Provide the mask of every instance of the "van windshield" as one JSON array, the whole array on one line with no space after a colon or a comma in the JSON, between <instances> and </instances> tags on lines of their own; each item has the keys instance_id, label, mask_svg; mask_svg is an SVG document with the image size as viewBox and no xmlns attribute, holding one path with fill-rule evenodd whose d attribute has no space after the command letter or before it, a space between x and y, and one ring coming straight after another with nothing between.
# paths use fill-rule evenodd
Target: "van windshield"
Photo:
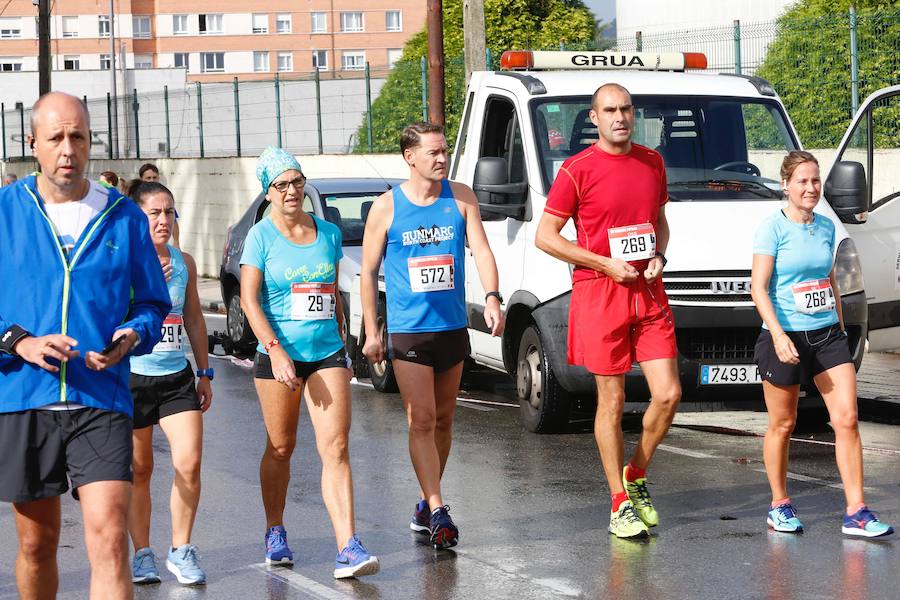
<instances>
[{"instance_id":1,"label":"van windshield","mask_svg":"<svg viewBox=\"0 0 900 600\"><path fill-rule=\"evenodd\" d=\"M798 146L788 127L779 104L773 101L749 99L682 96L637 96L633 97L635 115L634 142L658 151L665 160L670 199L674 201L774 199L782 197L779 172L784 155ZM597 129L589 119L590 96L533 100L532 109L545 186L548 191L563 161L597 141Z\"/></svg>"}]
</instances>

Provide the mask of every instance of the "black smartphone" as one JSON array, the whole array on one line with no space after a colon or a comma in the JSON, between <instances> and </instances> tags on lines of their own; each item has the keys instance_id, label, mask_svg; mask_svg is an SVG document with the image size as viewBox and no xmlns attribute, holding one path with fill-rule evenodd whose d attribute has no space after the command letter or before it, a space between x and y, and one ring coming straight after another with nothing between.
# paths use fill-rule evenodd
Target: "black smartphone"
<instances>
[{"instance_id":1,"label":"black smartphone","mask_svg":"<svg viewBox=\"0 0 900 600\"><path fill-rule=\"evenodd\" d=\"M109 343L100 353L104 355L109 355L113 351L124 341L127 336L122 335Z\"/></svg>"}]
</instances>

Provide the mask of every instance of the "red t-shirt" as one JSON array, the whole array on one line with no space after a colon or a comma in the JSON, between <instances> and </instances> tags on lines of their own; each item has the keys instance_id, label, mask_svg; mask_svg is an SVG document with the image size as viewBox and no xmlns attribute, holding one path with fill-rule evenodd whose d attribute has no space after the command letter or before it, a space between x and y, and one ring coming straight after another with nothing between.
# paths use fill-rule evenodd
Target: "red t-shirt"
<instances>
[{"instance_id":1,"label":"red t-shirt","mask_svg":"<svg viewBox=\"0 0 900 600\"><path fill-rule=\"evenodd\" d=\"M593 144L563 163L548 194L545 211L561 218L573 218L577 232L577 245L599 255L611 257L608 232L610 228L651 223L656 231L659 209L668 201L667 184L664 162L659 153L634 143L629 153L622 155L609 154ZM606 276L583 266L576 266L573 273L573 282ZM639 270L645 269L648 260L632 263Z\"/></svg>"}]
</instances>

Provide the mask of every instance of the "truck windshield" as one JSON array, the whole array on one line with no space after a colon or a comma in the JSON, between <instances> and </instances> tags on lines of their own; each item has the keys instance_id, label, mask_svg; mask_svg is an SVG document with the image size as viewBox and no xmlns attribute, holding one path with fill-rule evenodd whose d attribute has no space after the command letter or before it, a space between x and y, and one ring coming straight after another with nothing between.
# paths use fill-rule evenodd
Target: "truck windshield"
<instances>
[{"instance_id":1,"label":"truck windshield","mask_svg":"<svg viewBox=\"0 0 900 600\"><path fill-rule=\"evenodd\" d=\"M754 99L672 96L634 96L635 116L634 142L658 151L665 160L670 199L676 201L775 199L782 197L779 172L784 155L797 147L778 102ZM597 129L590 120L590 96L535 100L531 105L545 185L548 190L563 162L569 157L585 149L597 140Z\"/></svg>"}]
</instances>

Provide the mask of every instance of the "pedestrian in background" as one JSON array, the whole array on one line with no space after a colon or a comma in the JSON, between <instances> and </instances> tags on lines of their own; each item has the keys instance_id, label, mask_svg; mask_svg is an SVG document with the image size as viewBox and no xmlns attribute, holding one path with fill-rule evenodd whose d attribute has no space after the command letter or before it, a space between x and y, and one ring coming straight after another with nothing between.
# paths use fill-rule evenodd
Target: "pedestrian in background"
<instances>
[{"instance_id":1,"label":"pedestrian in background","mask_svg":"<svg viewBox=\"0 0 900 600\"><path fill-rule=\"evenodd\" d=\"M139 169L138 178L144 182L160 182L160 173L158 168L153 163L144 163Z\"/></svg>"},{"instance_id":2,"label":"pedestrian in background","mask_svg":"<svg viewBox=\"0 0 900 600\"><path fill-rule=\"evenodd\" d=\"M61 497L71 486L81 505L87 556L91 568L90 599L131 599L133 590L129 579L126 517L132 490L132 399L128 387L128 355L147 354L160 339L162 320L172 307L145 218L137 207L114 190L84 179L90 151L89 115L80 99L59 92L43 95L32 108L30 143L41 171L0 192L0 257L0 359L0 500L12 503L18 538L16 573L19 595L24 598L55 598L59 581L56 553L60 537Z\"/></svg>"},{"instance_id":3,"label":"pedestrian in background","mask_svg":"<svg viewBox=\"0 0 900 600\"><path fill-rule=\"evenodd\" d=\"M113 188L117 188L119 183L119 178L115 172L111 171L105 171L100 174L98 180L99 182Z\"/></svg>"},{"instance_id":4,"label":"pedestrian in background","mask_svg":"<svg viewBox=\"0 0 900 600\"><path fill-rule=\"evenodd\" d=\"M761 375L769 422L763 445L764 464L773 496L766 523L777 532L801 532L804 528L786 490L790 437L796 423L800 386L811 379L821 394L829 412L831 425L835 432L835 453L846 501L842 532L851 536L878 537L893 534L893 528L879 521L864 502L862 445L858 426L856 373L848 344L834 267L835 227L830 218L813 212L821 196L822 184L818 162L810 152L792 151L784 158L780 172L787 204L760 224L755 234L751 280L751 295L764 324L756 345L755 358Z\"/></svg>"},{"instance_id":5,"label":"pedestrian in background","mask_svg":"<svg viewBox=\"0 0 900 600\"><path fill-rule=\"evenodd\" d=\"M175 474L170 496L172 538L165 565L183 585L198 585L206 583L206 576L200 565L196 547L190 541L200 497L203 430L203 413L208 409L212 400L211 380L214 374L209 366L207 332L197 289L197 268L192 257L169 245L174 219L174 197L166 187L158 183L144 183L136 189L134 199L149 219L150 235L161 263L168 274L167 283L172 309L163 322L162 338L150 354L131 359L130 386L134 400L134 459L134 489L129 516L129 529L135 552L132 563L132 582L137 583L155 583L160 581L156 557L150 545L150 527L151 507L150 482L153 471L153 427L158 424L168 440ZM198 370L194 371L185 354L184 339L185 332L190 342Z\"/></svg>"},{"instance_id":6,"label":"pedestrian in background","mask_svg":"<svg viewBox=\"0 0 900 600\"><path fill-rule=\"evenodd\" d=\"M3 187L17 183L18 179L17 175L13 173L7 173L3 179Z\"/></svg>"},{"instance_id":7,"label":"pedestrian in background","mask_svg":"<svg viewBox=\"0 0 900 600\"><path fill-rule=\"evenodd\" d=\"M352 478L348 442L351 419L350 365L342 336L344 312L337 286L342 247L340 228L303 210L305 177L297 160L282 149L268 147L258 159L257 174L272 212L249 230L241 259L241 304L250 325L258 340L254 380L268 437L260 465L260 483L266 518L266 562L270 564L292 564L293 558L284 525L284 511L290 475L290 461L295 447L301 399L305 396L322 464L321 492L334 529L338 551L334 571L334 578L356 577L379 572L379 560L369 553L356 534Z\"/></svg>"}]
</instances>

